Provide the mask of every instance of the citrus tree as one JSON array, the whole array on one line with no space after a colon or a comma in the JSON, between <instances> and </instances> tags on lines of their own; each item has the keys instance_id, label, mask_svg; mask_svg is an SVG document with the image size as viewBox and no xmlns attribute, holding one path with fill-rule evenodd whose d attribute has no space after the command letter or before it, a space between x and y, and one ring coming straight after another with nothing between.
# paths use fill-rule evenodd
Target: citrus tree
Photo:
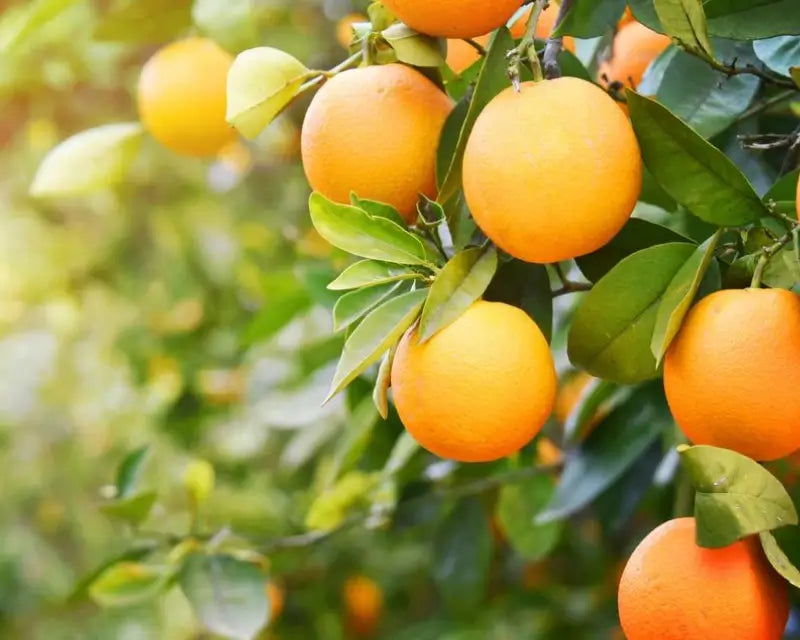
<instances>
[{"instance_id":1,"label":"citrus tree","mask_svg":"<svg viewBox=\"0 0 800 640\"><path fill-rule=\"evenodd\" d=\"M36 504L37 522L19 525L0 577L0 629L15 637L66 637L393 638L580 638L772 640L793 636L800 569L796 479L800 442L800 15L794 0L441 0L385 0L368 4L200 0L38 1L12 4L0 22L10 142L20 161L7 157L6 220L2 318L9 401L0 413L7 469L34 453L28 480L10 481L9 518ZM26 579L26 571L56 571L59 580Z\"/></svg>"}]
</instances>

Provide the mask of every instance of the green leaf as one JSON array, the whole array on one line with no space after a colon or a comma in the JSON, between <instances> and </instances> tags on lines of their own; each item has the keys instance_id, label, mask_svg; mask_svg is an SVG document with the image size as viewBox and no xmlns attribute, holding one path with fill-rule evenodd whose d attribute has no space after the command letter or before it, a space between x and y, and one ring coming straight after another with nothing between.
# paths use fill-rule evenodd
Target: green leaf
<instances>
[{"instance_id":1,"label":"green leaf","mask_svg":"<svg viewBox=\"0 0 800 640\"><path fill-rule=\"evenodd\" d=\"M399 282L388 282L383 284L371 286L346 293L339 298L333 309L333 326L335 332L348 327L395 293L401 287Z\"/></svg>"},{"instance_id":2,"label":"green leaf","mask_svg":"<svg viewBox=\"0 0 800 640\"><path fill-rule=\"evenodd\" d=\"M364 396L356 405L349 415L343 432L337 440L329 477L331 483L335 480L344 472L349 472L359 460L366 450L375 427L378 423L378 414L371 398Z\"/></svg>"},{"instance_id":3,"label":"green leaf","mask_svg":"<svg viewBox=\"0 0 800 640\"><path fill-rule=\"evenodd\" d=\"M89 596L99 605L105 607L119 607L136 605L152 599L166 590L167 584L172 576L172 571L166 567L153 565L148 565L135 562L123 561L109 567L99 574L89 587Z\"/></svg>"},{"instance_id":4,"label":"green leaf","mask_svg":"<svg viewBox=\"0 0 800 640\"><path fill-rule=\"evenodd\" d=\"M396 347L393 346L385 353L380 365L373 390L373 402L380 416L385 420L388 418L388 392L391 381L391 371L395 353Z\"/></svg>"},{"instance_id":5,"label":"green leaf","mask_svg":"<svg viewBox=\"0 0 800 640\"><path fill-rule=\"evenodd\" d=\"M424 278L423 274L408 267L372 260L364 260L355 263L343 271L337 278L328 285L328 290L347 290L406 280Z\"/></svg>"},{"instance_id":6,"label":"green leaf","mask_svg":"<svg viewBox=\"0 0 800 640\"><path fill-rule=\"evenodd\" d=\"M458 318L485 292L497 270L497 254L493 247L487 250L477 248L469 248L455 255L443 268L432 285L423 309L420 322L420 342L425 342Z\"/></svg>"},{"instance_id":7,"label":"green leaf","mask_svg":"<svg viewBox=\"0 0 800 640\"><path fill-rule=\"evenodd\" d=\"M157 492L153 491L141 492L143 493L127 494L126 496L103 503L99 508L101 512L110 517L126 521L134 525L138 525L146 519L150 512L157 498Z\"/></svg>"},{"instance_id":8,"label":"green leaf","mask_svg":"<svg viewBox=\"0 0 800 640\"><path fill-rule=\"evenodd\" d=\"M768 190L762 199L766 203L772 201L776 202L785 201L794 201L796 197L796 192L798 181L800 178L800 168L790 172L778 179L772 187Z\"/></svg>"},{"instance_id":9,"label":"green leaf","mask_svg":"<svg viewBox=\"0 0 800 640\"><path fill-rule=\"evenodd\" d=\"M551 341L553 320L553 303L549 276L544 265L526 263L515 259L502 263L484 296L484 300L502 302L522 308L534 321L540 329L547 340Z\"/></svg>"},{"instance_id":10,"label":"green leaf","mask_svg":"<svg viewBox=\"0 0 800 640\"><path fill-rule=\"evenodd\" d=\"M798 515L790 496L779 480L762 466L749 458L734 451L708 446L680 446L679 450L696 491L695 508L698 542L700 546L714 548L727 546L742 538L788 525L798 524Z\"/></svg>"},{"instance_id":11,"label":"green leaf","mask_svg":"<svg viewBox=\"0 0 800 640\"><path fill-rule=\"evenodd\" d=\"M800 260L794 246L790 245L785 247L769 259L762 276L762 283L770 287L791 289L800 282Z\"/></svg>"},{"instance_id":12,"label":"green leaf","mask_svg":"<svg viewBox=\"0 0 800 640\"><path fill-rule=\"evenodd\" d=\"M437 185L441 188L457 152L460 134L469 113L471 94L458 101L446 120L441 133L437 150L436 165Z\"/></svg>"},{"instance_id":13,"label":"green leaf","mask_svg":"<svg viewBox=\"0 0 800 640\"><path fill-rule=\"evenodd\" d=\"M704 6L711 35L738 40L753 40L782 35L800 35L800 14L797 10L796 0L706 0Z\"/></svg>"},{"instance_id":14,"label":"green leaf","mask_svg":"<svg viewBox=\"0 0 800 640\"><path fill-rule=\"evenodd\" d=\"M662 26L668 35L679 42L683 48L702 56L707 59L714 60L713 48L708 36L706 21L702 0L653 0L654 7Z\"/></svg>"},{"instance_id":15,"label":"green leaf","mask_svg":"<svg viewBox=\"0 0 800 640\"><path fill-rule=\"evenodd\" d=\"M182 35L192 25L192 0L177 0L166 3L162 0L129 0L104 14L94 30L93 35L94 39L102 41L155 44L168 42Z\"/></svg>"},{"instance_id":16,"label":"green leaf","mask_svg":"<svg viewBox=\"0 0 800 640\"><path fill-rule=\"evenodd\" d=\"M596 416L601 408L612 400L615 395L619 395L620 385L609 381L593 378L586 386L564 424L564 434L565 444L576 444L584 440L588 433L595 424Z\"/></svg>"},{"instance_id":17,"label":"green leaf","mask_svg":"<svg viewBox=\"0 0 800 640\"><path fill-rule=\"evenodd\" d=\"M593 253L576 258L576 263L585 277L592 282L597 282L624 258L645 248L662 244L681 242L689 242L689 239L666 227L638 218L631 218L617 235L606 245Z\"/></svg>"},{"instance_id":18,"label":"green leaf","mask_svg":"<svg viewBox=\"0 0 800 640\"><path fill-rule=\"evenodd\" d=\"M651 343L651 349L658 366L678 332L685 317L700 288L701 283L711 265L718 266L714 260L714 252L721 234L721 230L702 245L698 247L680 268L670 282L658 307Z\"/></svg>"},{"instance_id":19,"label":"green leaf","mask_svg":"<svg viewBox=\"0 0 800 640\"><path fill-rule=\"evenodd\" d=\"M478 116L485 106L497 95L508 87L507 66L506 53L515 46L508 29L502 28L496 31L489 45L484 63L481 71L454 149L440 185L439 195L437 199L440 203L446 203L461 189L462 166L463 154L470 134ZM440 153L439 160L443 160Z\"/></svg>"},{"instance_id":20,"label":"green leaf","mask_svg":"<svg viewBox=\"0 0 800 640\"><path fill-rule=\"evenodd\" d=\"M68 597L65 599L66 604L74 605L83 601L89 594L89 589L96 579L112 566L125 562L130 563L134 563L146 557L156 549L156 543L152 542L138 543L134 546L117 555L105 561L98 567L82 578L76 583Z\"/></svg>"},{"instance_id":21,"label":"green leaf","mask_svg":"<svg viewBox=\"0 0 800 640\"><path fill-rule=\"evenodd\" d=\"M721 226L736 226L755 222L767 212L750 183L733 162L660 104L629 90L628 102L634 127L645 163L657 181L668 194L702 220Z\"/></svg>"},{"instance_id":22,"label":"green leaf","mask_svg":"<svg viewBox=\"0 0 800 640\"><path fill-rule=\"evenodd\" d=\"M84 195L117 184L123 180L140 147L143 131L140 123L120 123L100 126L74 135L51 150L40 165L30 188L31 195L40 198Z\"/></svg>"},{"instance_id":23,"label":"green leaf","mask_svg":"<svg viewBox=\"0 0 800 640\"><path fill-rule=\"evenodd\" d=\"M253 139L287 106L296 95L301 85L311 76L311 72L299 61L292 56L278 49L267 47L259 47L244 51L236 57L228 73L227 90L227 107L226 120L246 138Z\"/></svg>"},{"instance_id":24,"label":"green leaf","mask_svg":"<svg viewBox=\"0 0 800 640\"><path fill-rule=\"evenodd\" d=\"M117 471L116 484L116 497L121 498L131 495L136 486L149 453L149 445L145 445L132 451L124 458Z\"/></svg>"},{"instance_id":25,"label":"green leaf","mask_svg":"<svg viewBox=\"0 0 800 640\"><path fill-rule=\"evenodd\" d=\"M415 321L427 295L427 290L415 290L390 299L366 316L346 341L326 402L345 387L379 358L386 350L390 348Z\"/></svg>"},{"instance_id":26,"label":"green leaf","mask_svg":"<svg viewBox=\"0 0 800 640\"><path fill-rule=\"evenodd\" d=\"M269 622L270 610L265 588L265 576L254 564L226 555L208 555L195 553L186 557L179 578L180 587L204 627L213 633L234 639L251 640L259 630Z\"/></svg>"},{"instance_id":27,"label":"green leaf","mask_svg":"<svg viewBox=\"0 0 800 640\"><path fill-rule=\"evenodd\" d=\"M766 531L759 534L761 544L767 558L774 569L785 579L796 588L800 588L800 569L796 566L800 559L796 551L800 548L800 529L795 527L778 530L774 532ZM790 558L787 552L791 553L795 558Z\"/></svg>"},{"instance_id":28,"label":"green leaf","mask_svg":"<svg viewBox=\"0 0 800 640\"><path fill-rule=\"evenodd\" d=\"M640 95L654 95L660 103L705 138L710 138L724 131L733 124L748 107L757 93L761 83L756 76L744 74L729 77L715 70L704 61L677 48L673 47L659 57L638 88ZM718 46L720 57L724 60L732 60L746 53L749 43L736 43L735 47L729 43L721 42Z\"/></svg>"},{"instance_id":29,"label":"green leaf","mask_svg":"<svg viewBox=\"0 0 800 640\"><path fill-rule=\"evenodd\" d=\"M369 216L389 219L404 228L407 228L407 223L395 208L388 204L372 200L360 198L352 191L350 195L351 204L356 207L366 211Z\"/></svg>"},{"instance_id":30,"label":"green leaf","mask_svg":"<svg viewBox=\"0 0 800 640\"><path fill-rule=\"evenodd\" d=\"M792 79L797 87L800 88L800 66L792 66L789 70Z\"/></svg>"},{"instance_id":31,"label":"green leaf","mask_svg":"<svg viewBox=\"0 0 800 640\"><path fill-rule=\"evenodd\" d=\"M0 50L5 55L10 54L14 48L24 43L27 38L34 34L43 26L76 3L79 0L34 0L20 6L9 8L7 3L3 8L6 13L0 23Z\"/></svg>"},{"instance_id":32,"label":"green leaf","mask_svg":"<svg viewBox=\"0 0 800 640\"><path fill-rule=\"evenodd\" d=\"M616 26L623 14L626 4L626 0L606 0L602 2L575 2L554 35L570 35L580 38L591 38L605 35ZM557 10L558 7L554 7L550 10Z\"/></svg>"},{"instance_id":33,"label":"green leaf","mask_svg":"<svg viewBox=\"0 0 800 640\"><path fill-rule=\"evenodd\" d=\"M759 40L753 43L753 47L756 55L769 69L783 76L789 77L791 68L800 61L800 37L796 36L779 36L777 37L763 40Z\"/></svg>"},{"instance_id":34,"label":"green leaf","mask_svg":"<svg viewBox=\"0 0 800 640\"><path fill-rule=\"evenodd\" d=\"M542 474L527 479L519 483L506 485L501 489L497 506L497 516L502 529L505 533L512 548L523 558L529 561L538 561L547 556L554 548L560 539L563 523L553 522L542 524L535 524L536 516L552 498L555 491L555 483L549 475Z\"/></svg>"},{"instance_id":35,"label":"green leaf","mask_svg":"<svg viewBox=\"0 0 800 640\"><path fill-rule=\"evenodd\" d=\"M343 476L331 487L316 496L309 510L304 523L310 530L323 532L332 531L341 525L345 520L349 511L355 506L365 500L368 495L376 486L379 474L369 474L359 471L351 471Z\"/></svg>"},{"instance_id":36,"label":"green leaf","mask_svg":"<svg viewBox=\"0 0 800 640\"><path fill-rule=\"evenodd\" d=\"M312 193L309 203L312 222L321 236L331 244L345 251L358 256L388 262L407 265L427 265L427 258L425 250L419 239L391 220L381 217L373 217L363 210L353 206L334 203L318 193Z\"/></svg>"},{"instance_id":37,"label":"green leaf","mask_svg":"<svg viewBox=\"0 0 800 640\"><path fill-rule=\"evenodd\" d=\"M662 297L675 276L695 251L692 244L670 243L644 249L624 259L596 284L581 302L575 314L568 338L568 352L571 363L595 376L627 384L655 377L659 374L650 346L659 306Z\"/></svg>"},{"instance_id":38,"label":"green leaf","mask_svg":"<svg viewBox=\"0 0 800 640\"><path fill-rule=\"evenodd\" d=\"M443 522L439 526L434 536L432 555L432 576L440 594L448 609L458 614L466 614L472 612L485 598L492 552L492 541L488 518L483 506L475 497L461 499Z\"/></svg>"},{"instance_id":39,"label":"green leaf","mask_svg":"<svg viewBox=\"0 0 800 640\"><path fill-rule=\"evenodd\" d=\"M403 469L417 452L421 450L421 446L417 442L407 431L403 431L400 435L395 443L384 467L382 473L383 477L389 477L393 476Z\"/></svg>"},{"instance_id":40,"label":"green leaf","mask_svg":"<svg viewBox=\"0 0 800 640\"><path fill-rule=\"evenodd\" d=\"M256 14L255 0L195 0L192 7L192 15L193 21L202 34L208 36L229 51L241 51L256 44L259 38L258 20Z\"/></svg>"},{"instance_id":41,"label":"green leaf","mask_svg":"<svg viewBox=\"0 0 800 640\"><path fill-rule=\"evenodd\" d=\"M580 511L624 474L660 435L666 429L673 425L660 382L653 382L642 387L621 403L601 422L578 450L569 454L555 494L545 510L537 518L538 524L565 518Z\"/></svg>"},{"instance_id":42,"label":"green leaf","mask_svg":"<svg viewBox=\"0 0 800 640\"><path fill-rule=\"evenodd\" d=\"M398 61L417 67L438 67L444 64L444 42L440 39L418 33L402 23L396 23L381 31L382 37L387 41L394 51Z\"/></svg>"}]
</instances>

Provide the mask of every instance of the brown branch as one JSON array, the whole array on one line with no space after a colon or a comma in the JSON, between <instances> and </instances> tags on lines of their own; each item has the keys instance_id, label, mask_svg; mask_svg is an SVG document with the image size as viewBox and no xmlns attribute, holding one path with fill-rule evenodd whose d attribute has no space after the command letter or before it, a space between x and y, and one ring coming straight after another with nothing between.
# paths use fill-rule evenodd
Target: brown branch
<instances>
[{"instance_id":1,"label":"brown branch","mask_svg":"<svg viewBox=\"0 0 800 640\"><path fill-rule=\"evenodd\" d=\"M558 57L563 48L563 36L552 37L552 33L546 43L543 56L543 70L546 78L551 79L557 78L561 76L561 71L558 62ZM572 8L573 0L562 0L557 18L553 28L553 32L557 31L560 27L566 16Z\"/></svg>"}]
</instances>

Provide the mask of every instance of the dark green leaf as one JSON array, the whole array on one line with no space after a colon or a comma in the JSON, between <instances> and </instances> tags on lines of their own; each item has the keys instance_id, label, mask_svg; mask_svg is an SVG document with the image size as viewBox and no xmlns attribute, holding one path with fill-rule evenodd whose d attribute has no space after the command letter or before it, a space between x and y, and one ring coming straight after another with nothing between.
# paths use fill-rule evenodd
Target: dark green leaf
<instances>
[{"instance_id":1,"label":"dark green leaf","mask_svg":"<svg viewBox=\"0 0 800 640\"><path fill-rule=\"evenodd\" d=\"M521 482L504 486L500 492L496 513L502 529L506 535L511 546L520 556L530 561L537 561L547 556L557 544L561 535L562 525L559 521L536 525L535 520L537 515L551 499L555 490L555 483L549 475L542 474L527 479Z\"/></svg>"},{"instance_id":2,"label":"dark green leaf","mask_svg":"<svg viewBox=\"0 0 800 640\"><path fill-rule=\"evenodd\" d=\"M592 2L580 1L573 3L572 7L555 33L557 35L570 35L580 38L590 38L604 35L616 26L625 10L626 0L608 0L600 2ZM556 6L550 10L557 10Z\"/></svg>"},{"instance_id":3,"label":"dark green leaf","mask_svg":"<svg viewBox=\"0 0 800 640\"><path fill-rule=\"evenodd\" d=\"M269 622L269 607L265 587L265 577L254 564L226 555L191 554L186 558L179 578L180 586L202 624L213 633L239 640L251 640L259 630Z\"/></svg>"},{"instance_id":4,"label":"dark green leaf","mask_svg":"<svg viewBox=\"0 0 800 640\"><path fill-rule=\"evenodd\" d=\"M445 603L451 611L461 614L468 614L481 603L486 593L492 548L491 534L487 515L480 501L475 498L465 498L458 502L455 507L439 527L433 539L432 566L433 579Z\"/></svg>"},{"instance_id":5,"label":"dark green leaf","mask_svg":"<svg viewBox=\"0 0 800 640\"><path fill-rule=\"evenodd\" d=\"M633 123L645 163L661 186L677 201L685 206L695 215L705 221L722 226L743 225L757 220L767 212L748 180L728 158L660 104L633 92L628 92L628 102Z\"/></svg>"},{"instance_id":6,"label":"dark green leaf","mask_svg":"<svg viewBox=\"0 0 800 640\"><path fill-rule=\"evenodd\" d=\"M586 278L593 282L597 282L624 258L643 249L660 244L680 242L689 242L688 238L666 227L644 220L636 218L631 218L617 235L606 245L600 249L590 254L576 258L576 263Z\"/></svg>"},{"instance_id":7,"label":"dark green leaf","mask_svg":"<svg viewBox=\"0 0 800 640\"><path fill-rule=\"evenodd\" d=\"M569 445L580 443L595 424L599 410L610 401L619 392L620 388L616 383L604 380L593 378L586 386L564 424L564 433L565 443Z\"/></svg>"},{"instance_id":8,"label":"dark green leaf","mask_svg":"<svg viewBox=\"0 0 800 640\"><path fill-rule=\"evenodd\" d=\"M639 389L612 411L595 429L579 450L570 453L554 497L536 521L542 523L565 518L581 510L625 473L659 436L664 430L673 424L660 382L653 382Z\"/></svg>"},{"instance_id":9,"label":"dark green leaf","mask_svg":"<svg viewBox=\"0 0 800 640\"><path fill-rule=\"evenodd\" d=\"M794 201L796 197L796 193L798 182L800 178L800 169L796 169L781 177L767 192L763 198L764 202L768 202L773 201L777 202L784 201Z\"/></svg>"},{"instance_id":10,"label":"dark green leaf","mask_svg":"<svg viewBox=\"0 0 800 640\"><path fill-rule=\"evenodd\" d=\"M718 266L714 260L714 254L721 232L718 231L715 235L698 248L681 267L670 282L659 304L656 317L651 343L651 349L658 366L674 338L677 334L686 315L699 290L702 281L711 264L718 270Z\"/></svg>"},{"instance_id":11,"label":"dark green leaf","mask_svg":"<svg viewBox=\"0 0 800 640\"><path fill-rule=\"evenodd\" d=\"M552 330L553 308L550 282L546 267L542 265L527 263L517 260L510 260L500 265L495 277L484 295L484 300L503 302L522 308L536 323L547 340L551 340Z\"/></svg>"},{"instance_id":12,"label":"dark green leaf","mask_svg":"<svg viewBox=\"0 0 800 640\"><path fill-rule=\"evenodd\" d=\"M658 376L657 367L650 346L660 301L671 281L695 251L694 244L670 243L644 249L624 259L599 281L581 302L574 317L568 340L568 355L573 364L598 377L629 384Z\"/></svg>"},{"instance_id":13,"label":"dark green leaf","mask_svg":"<svg viewBox=\"0 0 800 640\"><path fill-rule=\"evenodd\" d=\"M397 341L416 319L427 295L427 290L416 290L398 296L387 301L370 313L356 328L347 340L337 367L327 400L340 391L378 359L388 349Z\"/></svg>"},{"instance_id":14,"label":"dark green leaf","mask_svg":"<svg viewBox=\"0 0 800 640\"><path fill-rule=\"evenodd\" d=\"M800 570L797 565L800 561L798 553L800 549L800 527L788 527L771 532L766 531L759 534L762 547L772 567L785 579L796 588L800 588Z\"/></svg>"},{"instance_id":15,"label":"dark green leaf","mask_svg":"<svg viewBox=\"0 0 800 640\"><path fill-rule=\"evenodd\" d=\"M386 218L370 216L366 211L353 206L334 203L318 193L312 193L309 203L312 222L321 236L334 246L357 256L394 263L412 265L423 265L427 263L426 252L420 240L396 223Z\"/></svg>"},{"instance_id":16,"label":"dark green leaf","mask_svg":"<svg viewBox=\"0 0 800 640\"><path fill-rule=\"evenodd\" d=\"M467 114L459 133L458 140L454 149L440 185L439 195L437 199L440 203L445 203L453 197L461 187L462 165L463 155L469 135L479 114L491 99L509 86L508 82L506 53L515 46L507 28L500 28L495 34L489 46L485 60L469 105ZM440 154L439 159L443 160Z\"/></svg>"},{"instance_id":17,"label":"dark green leaf","mask_svg":"<svg viewBox=\"0 0 800 640\"><path fill-rule=\"evenodd\" d=\"M654 95L659 102L705 138L713 137L728 128L748 108L760 86L760 80L755 76L743 74L729 77L713 69L704 61L677 48L672 48L657 59L652 70L637 88L642 95ZM720 55L726 60L735 58L744 50L744 45L736 47L720 45Z\"/></svg>"},{"instance_id":18,"label":"dark green leaf","mask_svg":"<svg viewBox=\"0 0 800 640\"><path fill-rule=\"evenodd\" d=\"M157 494L154 490L136 494L129 494L122 498L112 500L105 503L100 506L100 511L107 516L127 521L134 525L137 525L146 519L150 512L157 498Z\"/></svg>"},{"instance_id":19,"label":"dark green leaf","mask_svg":"<svg viewBox=\"0 0 800 640\"><path fill-rule=\"evenodd\" d=\"M123 460L117 472L116 485L116 497L121 498L129 496L135 490L136 486L149 452L149 445L145 445L130 452Z\"/></svg>"},{"instance_id":20,"label":"dark green leaf","mask_svg":"<svg viewBox=\"0 0 800 640\"><path fill-rule=\"evenodd\" d=\"M335 332L347 327L355 322L399 290L401 284L397 282L388 282L383 284L371 286L346 293L339 298L333 309L333 326Z\"/></svg>"},{"instance_id":21,"label":"dark green leaf","mask_svg":"<svg viewBox=\"0 0 800 640\"><path fill-rule=\"evenodd\" d=\"M436 166L437 184L440 188L447 175L457 151L460 135L470 109L471 94L458 101L446 120L441 133L437 150Z\"/></svg>"},{"instance_id":22,"label":"dark green leaf","mask_svg":"<svg viewBox=\"0 0 800 640\"><path fill-rule=\"evenodd\" d=\"M794 246L790 244L770 258L764 270L762 277L762 283L768 286L778 288L785 288L789 289L800 283L800 261Z\"/></svg>"},{"instance_id":23,"label":"dark green leaf","mask_svg":"<svg viewBox=\"0 0 800 640\"><path fill-rule=\"evenodd\" d=\"M782 35L800 35L800 14L797 10L796 0L705 0L705 10L711 35L738 40L753 40Z\"/></svg>"},{"instance_id":24,"label":"dark green leaf","mask_svg":"<svg viewBox=\"0 0 800 640\"><path fill-rule=\"evenodd\" d=\"M680 43L683 48L709 59L714 59L713 48L708 36L705 16L702 0L653 0L656 13L663 28L668 35Z\"/></svg>"},{"instance_id":25,"label":"dark green leaf","mask_svg":"<svg viewBox=\"0 0 800 640\"><path fill-rule=\"evenodd\" d=\"M420 342L425 342L458 318L477 300L484 294L497 269L497 254L493 247L489 249L471 248L463 251L454 256L443 268L432 285L423 309L420 322Z\"/></svg>"},{"instance_id":26,"label":"dark green leaf","mask_svg":"<svg viewBox=\"0 0 800 640\"><path fill-rule=\"evenodd\" d=\"M742 538L788 525L798 524L798 515L790 497L779 480L758 463L745 456L730 450L707 446L683 446L678 449L692 478L692 483L696 491L695 508L698 542L703 547L725 547Z\"/></svg>"},{"instance_id":27,"label":"dark green leaf","mask_svg":"<svg viewBox=\"0 0 800 640\"><path fill-rule=\"evenodd\" d=\"M89 594L96 603L104 607L130 606L142 603L152 599L164 591L169 580L172 576L172 571L165 566L147 565L135 562L120 562L107 568L94 580L89 588Z\"/></svg>"}]
</instances>

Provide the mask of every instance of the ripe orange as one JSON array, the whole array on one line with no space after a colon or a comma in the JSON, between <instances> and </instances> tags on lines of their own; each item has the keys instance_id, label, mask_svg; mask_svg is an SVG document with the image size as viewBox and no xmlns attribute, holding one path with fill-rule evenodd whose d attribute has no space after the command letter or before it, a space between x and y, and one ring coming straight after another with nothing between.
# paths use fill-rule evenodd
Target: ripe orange
<instances>
[{"instance_id":1,"label":"ripe orange","mask_svg":"<svg viewBox=\"0 0 800 640\"><path fill-rule=\"evenodd\" d=\"M285 602L285 594L283 588L273 581L268 582L266 587L270 608L270 625L274 624L275 622L280 616L283 610Z\"/></svg>"},{"instance_id":2,"label":"ripe orange","mask_svg":"<svg viewBox=\"0 0 800 640\"><path fill-rule=\"evenodd\" d=\"M522 4L522 0L439 0L435 2L428 0L384 0L384 4L404 23L419 32L438 37L451 38L471 38L483 35L505 24Z\"/></svg>"},{"instance_id":3,"label":"ripe orange","mask_svg":"<svg viewBox=\"0 0 800 640\"><path fill-rule=\"evenodd\" d=\"M477 301L460 317L424 344L419 343L416 327L405 334L399 345L392 368L391 380L395 403L402 422L411 435L424 447L439 456L465 462L492 461L515 453L538 433L552 411L556 388L556 377L553 360L548 344L538 327L522 310L507 304Z\"/></svg>"},{"instance_id":4,"label":"ripe orange","mask_svg":"<svg viewBox=\"0 0 800 640\"><path fill-rule=\"evenodd\" d=\"M383 596L381 588L371 578L364 576L352 576L346 580L343 589L343 597L345 608L347 628L355 635L361 637L372 636L378 628L383 608Z\"/></svg>"},{"instance_id":5,"label":"ripe orange","mask_svg":"<svg viewBox=\"0 0 800 640\"><path fill-rule=\"evenodd\" d=\"M633 14L629 6L626 6L625 10L618 24L618 29L621 28L627 24L637 21Z\"/></svg>"},{"instance_id":6,"label":"ripe orange","mask_svg":"<svg viewBox=\"0 0 800 640\"><path fill-rule=\"evenodd\" d=\"M602 83L607 84L618 82L634 89L639 84L646 70L652 61L670 45L671 41L669 37L651 30L640 23L634 21L623 25L618 32L613 41L611 58L602 62L599 67L598 76Z\"/></svg>"},{"instance_id":7,"label":"ripe orange","mask_svg":"<svg viewBox=\"0 0 800 640\"><path fill-rule=\"evenodd\" d=\"M460 74L479 59L480 55L476 49L462 39L450 39L447 43L447 55L446 62L453 71ZM538 39L548 39L556 21L558 12L558 6L554 3L540 15L535 34ZM520 38L524 35L530 12L529 8L510 28L511 33L514 38ZM575 52L575 43L573 37L565 36L563 40L563 47L571 52ZM490 34L477 37L476 41L484 47L488 45Z\"/></svg>"},{"instance_id":8,"label":"ripe orange","mask_svg":"<svg viewBox=\"0 0 800 640\"><path fill-rule=\"evenodd\" d=\"M302 161L307 178L313 188L334 201L347 204L352 190L362 197L391 204L410 222L416 218L416 205L420 192L432 198L436 196L435 161L439 137L444 123L453 106L452 101L431 82L415 70L399 63L348 70L337 75L326 83L314 98L306 115L301 134Z\"/></svg>"},{"instance_id":9,"label":"ripe orange","mask_svg":"<svg viewBox=\"0 0 800 640\"><path fill-rule=\"evenodd\" d=\"M491 240L507 253L528 262L547 263L569 259L595 251L613 238L629 218L641 190L642 164L638 145L631 124L611 97L594 84L570 77L534 83L523 83L519 93L510 87L493 99L478 117L466 147L463 164L463 182L466 199L475 221Z\"/></svg>"},{"instance_id":10,"label":"ripe orange","mask_svg":"<svg viewBox=\"0 0 800 640\"><path fill-rule=\"evenodd\" d=\"M648 535L632 554L621 578L618 601L621 624L628 640L780 640L790 612L787 585L769 566L756 538L751 538L720 549L700 548L696 542L695 518L681 518L664 523Z\"/></svg>"},{"instance_id":11,"label":"ripe orange","mask_svg":"<svg viewBox=\"0 0 800 640\"><path fill-rule=\"evenodd\" d=\"M692 442L732 449L758 460L773 460L789 455L800 448L800 297L790 291L779 289L722 290L707 296L691 309L666 355L664 370L664 385L670 408L678 424Z\"/></svg>"},{"instance_id":12,"label":"ripe orange","mask_svg":"<svg viewBox=\"0 0 800 640\"><path fill-rule=\"evenodd\" d=\"M167 45L151 57L143 67L138 86L138 103L141 120L145 127L159 143L176 153L200 157L214 156L224 147L236 139L236 132L226 122L226 94L227 74L234 58L209 39L193 37Z\"/></svg>"},{"instance_id":13,"label":"ripe orange","mask_svg":"<svg viewBox=\"0 0 800 640\"><path fill-rule=\"evenodd\" d=\"M352 13L345 16L338 21L336 25L336 39L343 48L348 49L352 39L353 34L352 25L355 23L364 22L368 22L368 18L362 14Z\"/></svg>"}]
</instances>

